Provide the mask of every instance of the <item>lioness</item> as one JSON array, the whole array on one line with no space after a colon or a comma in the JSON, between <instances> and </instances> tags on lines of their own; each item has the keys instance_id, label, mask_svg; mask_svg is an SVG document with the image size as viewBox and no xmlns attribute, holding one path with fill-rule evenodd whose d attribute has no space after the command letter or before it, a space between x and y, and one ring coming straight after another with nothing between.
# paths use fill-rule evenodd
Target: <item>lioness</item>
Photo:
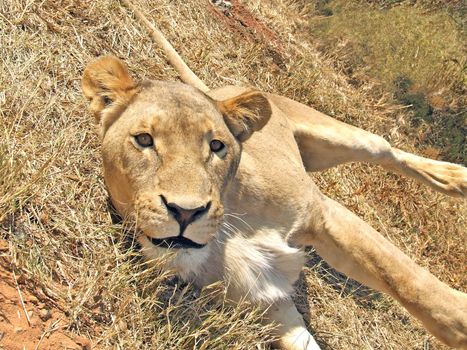
<instances>
[{"instance_id":1,"label":"lioness","mask_svg":"<svg viewBox=\"0 0 467 350\"><path fill-rule=\"evenodd\" d=\"M467 170L461 166L422 158L391 147L383 138L332 119L311 108L281 96L231 86L204 92L183 83L156 81L134 82L123 63L115 57L103 57L88 65L82 79L82 88L100 128L105 181L115 208L125 219L135 221L141 233L138 238L146 257L153 258L165 253L169 247L175 254L169 265L183 278L201 286L220 280L227 281L229 295L233 300L245 297L267 309L265 322L276 321L280 346L286 349L319 349L290 298L293 283L298 277L303 261L301 247L312 246L333 267L366 285L390 295L397 300L431 332L442 341L453 347L467 348L467 296L451 288L417 265L370 226L338 203L322 194L307 174L350 161L370 162L415 178L448 195L465 197L467 190ZM236 219L248 223L241 233L230 226Z\"/></svg>"}]
</instances>

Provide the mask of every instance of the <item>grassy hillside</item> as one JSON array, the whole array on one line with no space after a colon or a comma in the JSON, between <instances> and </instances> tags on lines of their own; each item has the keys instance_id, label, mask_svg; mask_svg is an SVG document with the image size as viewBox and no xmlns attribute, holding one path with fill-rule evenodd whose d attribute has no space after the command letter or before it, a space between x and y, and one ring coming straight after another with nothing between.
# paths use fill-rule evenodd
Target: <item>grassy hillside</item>
<instances>
[{"instance_id":1,"label":"grassy hillside","mask_svg":"<svg viewBox=\"0 0 467 350\"><path fill-rule=\"evenodd\" d=\"M467 70L466 49L467 33L466 29L467 5L461 2L423 1L414 2L402 1L350 1L333 0L316 2L316 14L309 20L309 33L322 44L318 49L334 60L337 69L341 70L348 77L348 81L355 86L370 85L373 94L388 97L393 102L406 106L411 114L410 122L417 130L421 138L420 145L433 147L446 160L467 163L467 112L466 108Z\"/></svg>"},{"instance_id":2,"label":"grassy hillside","mask_svg":"<svg viewBox=\"0 0 467 350\"><path fill-rule=\"evenodd\" d=\"M61 330L88 338L98 348L135 349L248 349L265 347L267 330L257 324L259 314L245 305L233 307L212 296L223 294L219 286L200 292L174 281L170 276L142 264L136 251L127 249L122 226L112 223L107 204L107 195L102 181L98 139L79 86L80 78L86 64L99 55L111 53L123 59L136 77L175 80L176 74L142 28L118 1L47 0L40 2L13 0L0 2L0 220L1 256L9 261L1 267L18 275L19 290L27 290L49 307L62 310L65 317L56 325L44 322L44 335L54 332L58 324ZM360 54L359 41L341 54L329 45L335 38L331 28L324 26L318 32L316 21L334 20L339 17L318 19L318 3L302 0L256 0L243 4L273 35L253 30L236 18L237 1L233 1L232 15L226 16L207 1L152 0L138 2L151 20L155 21L194 71L211 87L233 84L248 85L282 94L308 104L341 120L381 134L399 148L436 157L441 149L422 133L430 126L432 133L439 133L437 121L414 123L414 112L394 99L393 80L377 76L378 68L372 65L364 78L353 81L354 75L346 69L348 62L359 72L366 66L352 63L355 57L368 58ZM448 198L410 180L367 165L346 165L313 176L323 192L338 200L369 222L390 240L448 284L465 291L467 287L465 268L467 213L464 202ZM311 251L309 262L297 287L296 300L312 331L324 349L440 349L444 348L398 305L387 297L371 292L333 271ZM449 38L455 38L450 20L445 14L419 12L417 21L424 24L428 15L446 23ZM441 83L449 85L445 101L460 101L464 94L451 89L458 83L448 79ZM411 82L408 92L419 83L415 67L404 72ZM459 49L457 40L450 39L446 49ZM460 152L452 155L453 159L463 159ZM403 12L399 21L409 20Z\"/></svg>"}]
</instances>

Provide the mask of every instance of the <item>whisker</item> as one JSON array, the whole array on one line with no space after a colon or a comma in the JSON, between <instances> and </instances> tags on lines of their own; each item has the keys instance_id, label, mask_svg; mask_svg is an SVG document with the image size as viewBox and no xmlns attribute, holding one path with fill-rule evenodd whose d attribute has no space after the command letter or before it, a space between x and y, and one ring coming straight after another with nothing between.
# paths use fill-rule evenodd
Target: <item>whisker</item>
<instances>
[{"instance_id":1,"label":"whisker","mask_svg":"<svg viewBox=\"0 0 467 350\"><path fill-rule=\"evenodd\" d=\"M228 230L230 234L236 235L238 234L238 230L236 230L230 226L228 226L227 224L223 226L224 231L227 230Z\"/></svg>"},{"instance_id":2,"label":"whisker","mask_svg":"<svg viewBox=\"0 0 467 350\"><path fill-rule=\"evenodd\" d=\"M238 215L247 215L245 214L229 213L225 213L224 216L226 216L231 217L238 220L246 226L250 231L254 231L254 230L251 225L250 225L242 218Z\"/></svg>"},{"instance_id":3,"label":"whisker","mask_svg":"<svg viewBox=\"0 0 467 350\"><path fill-rule=\"evenodd\" d=\"M234 225L228 222L224 222L223 224L226 229L227 229L234 234L237 235L239 234L242 235L242 231L239 229Z\"/></svg>"}]
</instances>

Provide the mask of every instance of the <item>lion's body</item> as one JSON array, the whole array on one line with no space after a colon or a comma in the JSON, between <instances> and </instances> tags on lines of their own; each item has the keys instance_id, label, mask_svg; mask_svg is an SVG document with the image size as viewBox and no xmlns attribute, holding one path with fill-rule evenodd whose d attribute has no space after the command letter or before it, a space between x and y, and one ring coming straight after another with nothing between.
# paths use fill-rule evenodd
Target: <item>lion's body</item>
<instances>
[{"instance_id":1,"label":"lion's body","mask_svg":"<svg viewBox=\"0 0 467 350\"><path fill-rule=\"evenodd\" d=\"M393 148L381 137L337 121L311 108L277 95L265 94L238 87L227 87L203 93L183 84L156 82L133 83L122 63L113 58L104 58L87 67L83 79L83 89L101 126L106 184L115 207L127 220L135 220L141 232L138 238L146 257L154 258L166 253L164 245L175 244L174 256L170 263L181 276L201 286L225 279L231 299L247 298L268 308L266 321L277 321L280 344L287 349L318 349L289 297L304 261L300 247L313 245L322 257L337 269L371 287L389 294L401 303L435 335L452 346L467 347L467 297L443 284L426 270L418 266L371 227L345 208L322 194L307 173L351 161L371 162L420 180L438 190L451 195L466 196L467 170L461 166L422 158Z\"/></svg>"}]
</instances>

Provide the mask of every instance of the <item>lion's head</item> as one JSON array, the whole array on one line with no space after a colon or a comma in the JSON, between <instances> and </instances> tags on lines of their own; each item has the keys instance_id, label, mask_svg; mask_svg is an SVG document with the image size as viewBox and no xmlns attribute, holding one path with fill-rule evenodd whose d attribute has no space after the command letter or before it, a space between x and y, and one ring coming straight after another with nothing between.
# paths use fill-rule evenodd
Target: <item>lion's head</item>
<instances>
[{"instance_id":1,"label":"lion's head","mask_svg":"<svg viewBox=\"0 0 467 350\"><path fill-rule=\"evenodd\" d=\"M114 57L103 57L92 63L86 68L82 80L82 88L99 125L102 138L102 149L105 182L115 207L123 217L132 219L152 244L163 247L184 248L199 248L205 246L215 234L223 218L223 197L229 184L235 175L240 159L242 144L253 132L261 129L270 118L271 108L267 99L260 92L252 91L225 101L216 101L194 88L177 82L145 81L135 84L122 62Z\"/></svg>"}]
</instances>

